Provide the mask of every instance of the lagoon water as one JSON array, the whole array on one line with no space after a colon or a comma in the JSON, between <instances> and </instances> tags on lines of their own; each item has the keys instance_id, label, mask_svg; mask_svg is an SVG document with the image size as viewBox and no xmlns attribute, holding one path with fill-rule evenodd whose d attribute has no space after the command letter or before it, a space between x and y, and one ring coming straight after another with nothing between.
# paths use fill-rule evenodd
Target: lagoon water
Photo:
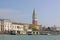
<instances>
[{"instance_id":1,"label":"lagoon water","mask_svg":"<svg viewBox=\"0 0 60 40\"><path fill-rule=\"evenodd\" d=\"M60 36L56 35L0 35L0 40L60 40Z\"/></svg>"}]
</instances>

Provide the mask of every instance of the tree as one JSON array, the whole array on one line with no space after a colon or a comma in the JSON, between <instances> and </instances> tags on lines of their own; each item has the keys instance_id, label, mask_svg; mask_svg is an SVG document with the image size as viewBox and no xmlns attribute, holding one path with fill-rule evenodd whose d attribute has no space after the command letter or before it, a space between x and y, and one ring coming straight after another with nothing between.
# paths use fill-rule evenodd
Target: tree
<instances>
[{"instance_id":1,"label":"tree","mask_svg":"<svg viewBox=\"0 0 60 40\"><path fill-rule=\"evenodd\" d=\"M32 29L33 31L37 30L36 27L36 25L32 24L30 24L29 27L29 29Z\"/></svg>"}]
</instances>

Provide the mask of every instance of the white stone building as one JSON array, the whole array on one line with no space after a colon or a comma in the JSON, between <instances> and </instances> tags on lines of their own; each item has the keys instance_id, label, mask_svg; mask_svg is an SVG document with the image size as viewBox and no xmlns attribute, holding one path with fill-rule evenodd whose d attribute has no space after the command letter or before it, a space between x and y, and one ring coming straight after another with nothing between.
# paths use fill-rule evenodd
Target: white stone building
<instances>
[{"instance_id":1,"label":"white stone building","mask_svg":"<svg viewBox=\"0 0 60 40\"><path fill-rule=\"evenodd\" d=\"M12 22L8 19L0 19L0 31L5 32L6 31L10 31L11 23Z\"/></svg>"},{"instance_id":2,"label":"white stone building","mask_svg":"<svg viewBox=\"0 0 60 40\"><path fill-rule=\"evenodd\" d=\"M30 24L23 23L13 22L11 20L7 19L0 19L0 32L6 33L10 33L13 32L11 33L22 34L27 34L27 32L32 32L32 35L33 33L32 29L29 29L29 26ZM38 28L39 30L39 26L35 26ZM36 32L36 31L35 30L35 32Z\"/></svg>"},{"instance_id":3,"label":"white stone building","mask_svg":"<svg viewBox=\"0 0 60 40\"><path fill-rule=\"evenodd\" d=\"M28 31L29 25L30 24L23 23L11 22L11 20L7 19L0 19L0 32L7 32L14 31L15 33L22 34L26 34L27 29Z\"/></svg>"},{"instance_id":4,"label":"white stone building","mask_svg":"<svg viewBox=\"0 0 60 40\"><path fill-rule=\"evenodd\" d=\"M12 28L11 26L12 29L11 30L16 32L14 33L22 34L26 34L27 28L28 30L29 25L24 23L20 23L12 22Z\"/></svg>"}]
</instances>

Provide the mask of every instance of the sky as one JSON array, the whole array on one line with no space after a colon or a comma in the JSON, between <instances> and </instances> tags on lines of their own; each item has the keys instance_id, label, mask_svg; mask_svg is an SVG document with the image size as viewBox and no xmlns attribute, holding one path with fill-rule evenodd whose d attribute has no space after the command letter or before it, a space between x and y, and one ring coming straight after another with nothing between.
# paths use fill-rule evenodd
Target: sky
<instances>
[{"instance_id":1,"label":"sky","mask_svg":"<svg viewBox=\"0 0 60 40\"><path fill-rule=\"evenodd\" d=\"M5 19L9 19L14 22L18 22L27 23L32 23L32 18L33 10L35 7L37 15L38 19L38 23L39 25L48 26L54 26L52 25L60 26L60 0L0 0L0 18Z\"/></svg>"}]
</instances>

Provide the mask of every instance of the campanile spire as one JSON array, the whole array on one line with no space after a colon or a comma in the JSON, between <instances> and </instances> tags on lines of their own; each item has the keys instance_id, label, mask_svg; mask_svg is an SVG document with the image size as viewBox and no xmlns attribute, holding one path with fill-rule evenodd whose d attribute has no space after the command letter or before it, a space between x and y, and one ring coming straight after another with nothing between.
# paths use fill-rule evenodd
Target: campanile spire
<instances>
[{"instance_id":1,"label":"campanile spire","mask_svg":"<svg viewBox=\"0 0 60 40\"><path fill-rule=\"evenodd\" d=\"M37 16L35 8L34 7L33 13L33 15L32 20L33 18L32 24L37 25Z\"/></svg>"}]
</instances>

